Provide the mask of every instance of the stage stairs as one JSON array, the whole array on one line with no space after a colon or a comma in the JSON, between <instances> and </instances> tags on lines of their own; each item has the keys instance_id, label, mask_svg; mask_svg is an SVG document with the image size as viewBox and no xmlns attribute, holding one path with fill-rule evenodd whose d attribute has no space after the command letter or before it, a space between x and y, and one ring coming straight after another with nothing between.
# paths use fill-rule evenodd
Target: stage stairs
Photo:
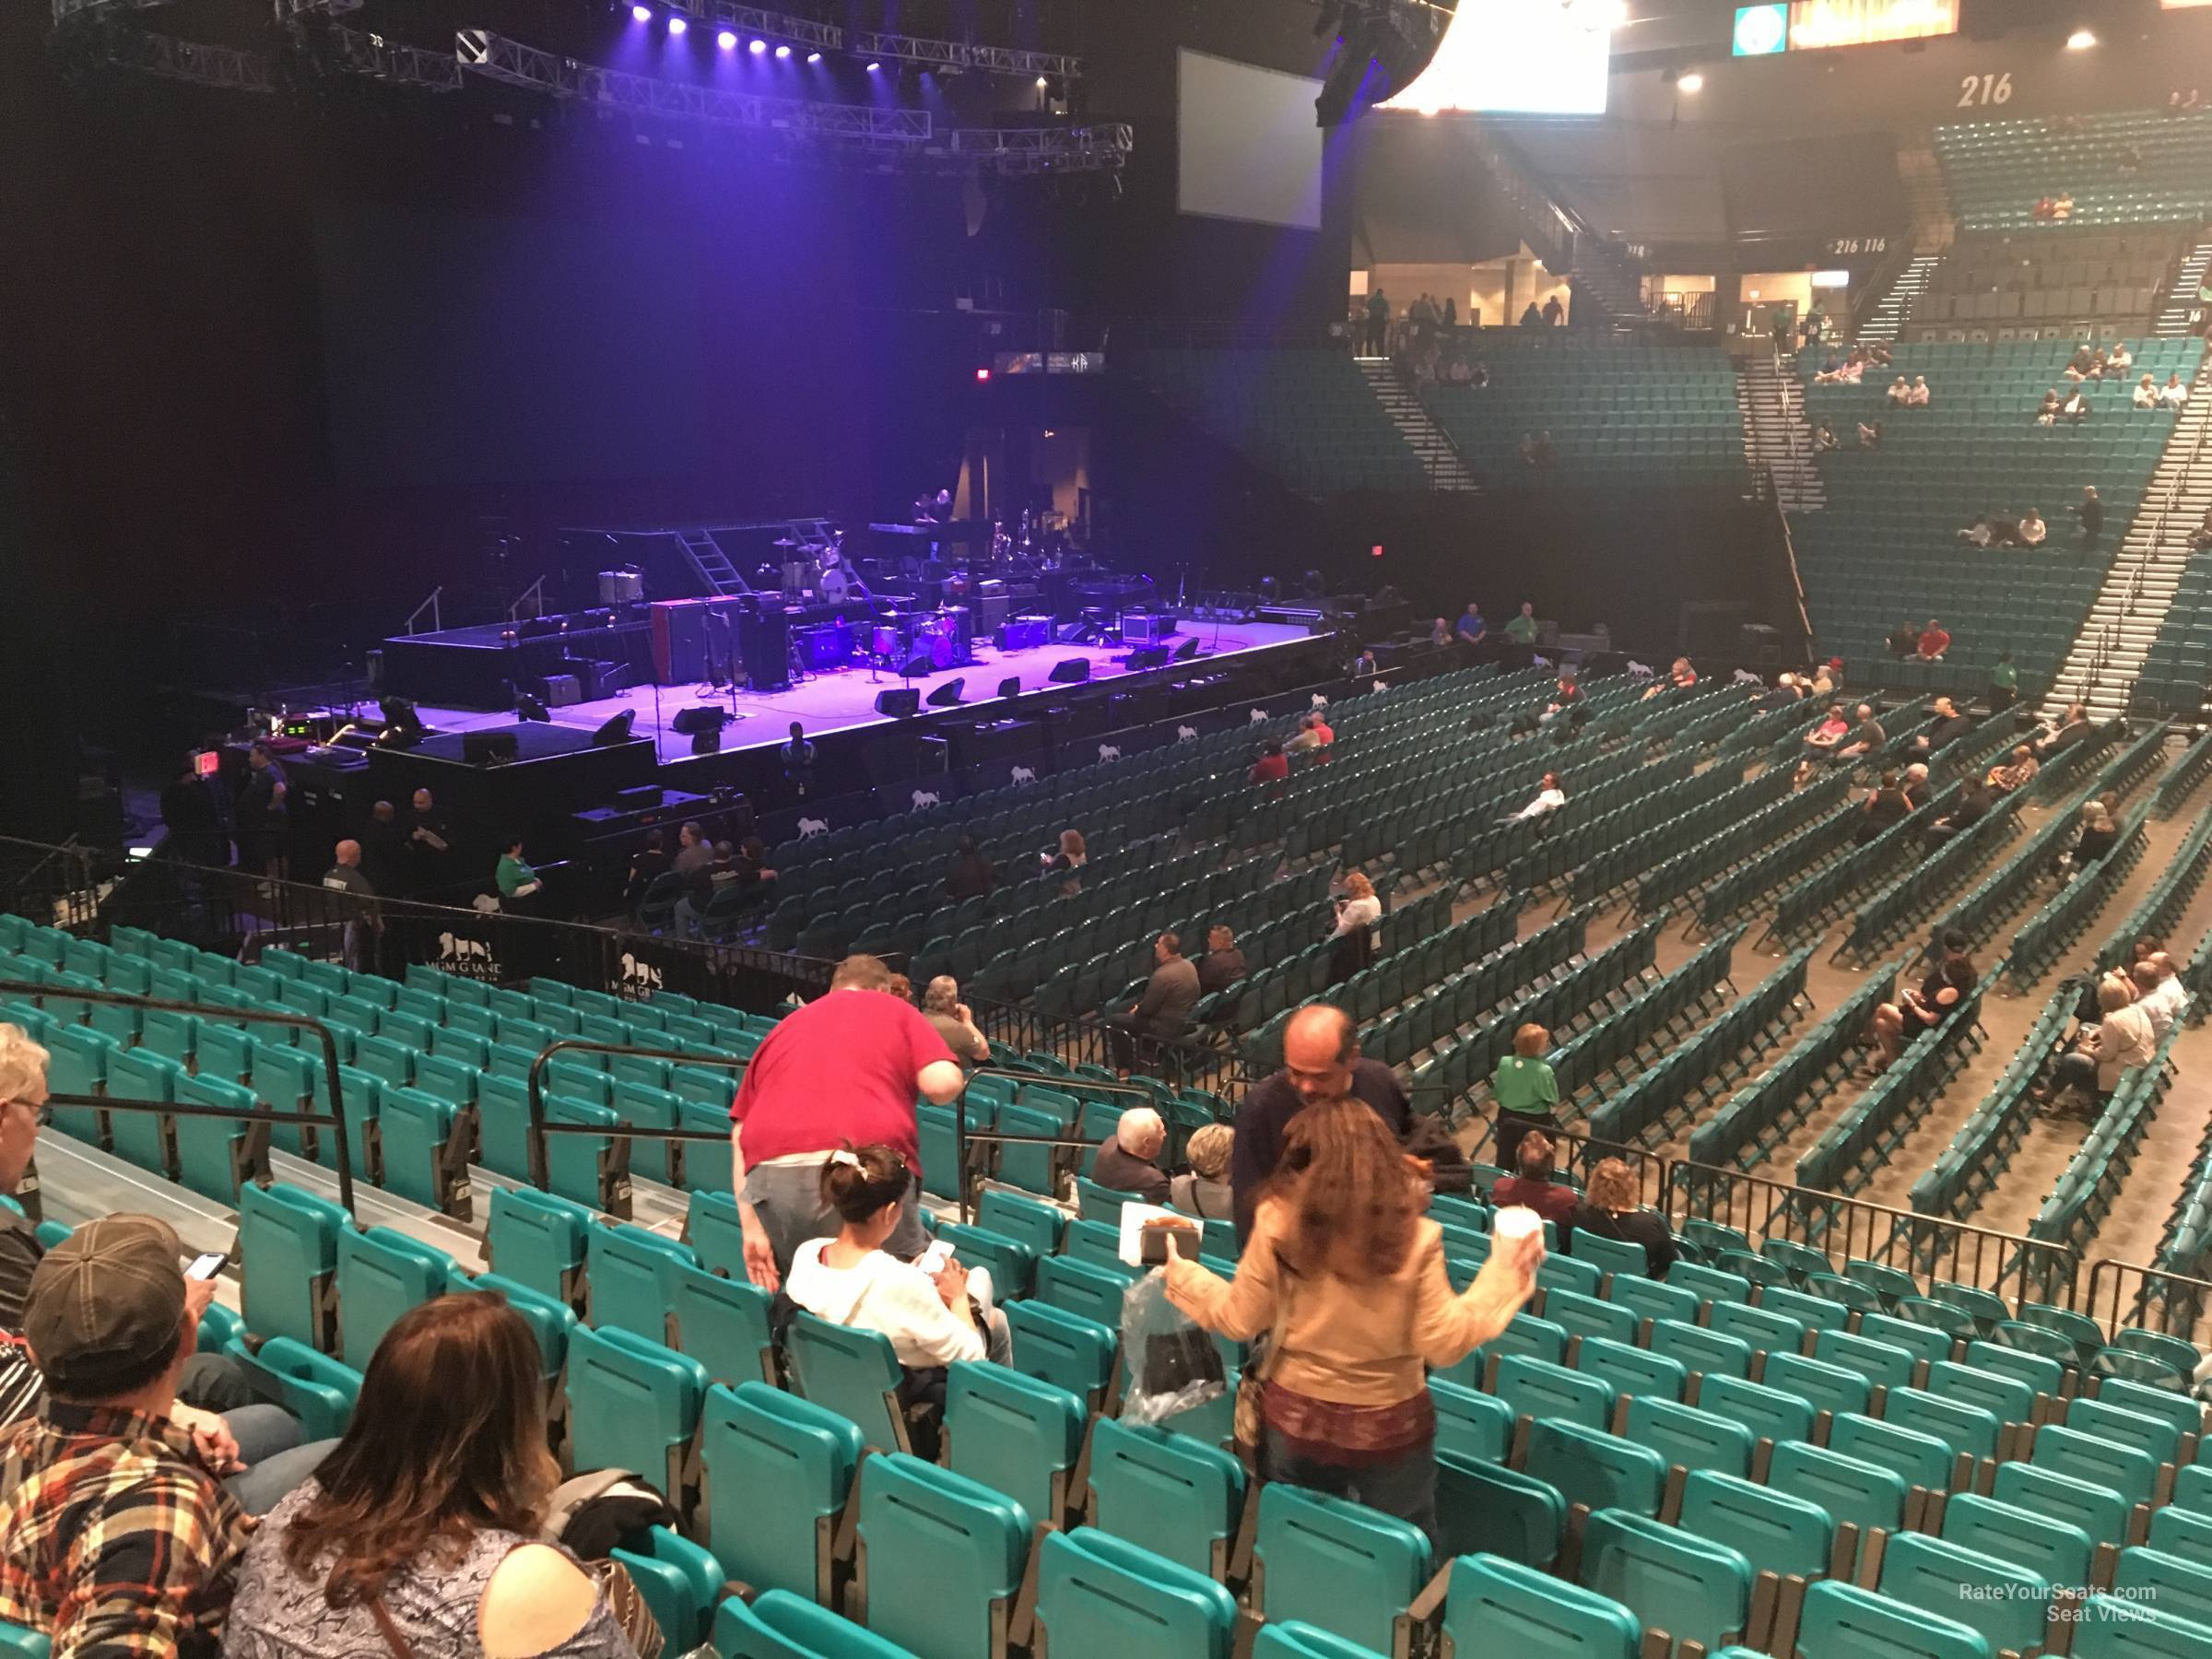
<instances>
[{"instance_id":1,"label":"stage stairs","mask_svg":"<svg viewBox=\"0 0 2212 1659\"><path fill-rule=\"evenodd\" d=\"M2184 337L2193 332L2193 325L2203 317L2207 306L2200 296L2207 277L2207 268L2212 265L2212 241L2197 242L2183 259L2175 282L2163 301L2152 333L2159 337Z\"/></svg>"},{"instance_id":2,"label":"stage stairs","mask_svg":"<svg viewBox=\"0 0 2212 1659\"><path fill-rule=\"evenodd\" d=\"M1820 474L1812 455L1809 428L1805 418L1802 385L1791 364L1766 351L1756 351L1737 359L1736 397L1743 415L1746 458L1755 473L1763 465L1771 473L1779 503L1786 512L1823 511L1826 500Z\"/></svg>"},{"instance_id":3,"label":"stage stairs","mask_svg":"<svg viewBox=\"0 0 2212 1659\"><path fill-rule=\"evenodd\" d=\"M2086 702L2093 718L2102 721L2125 712L2137 677L2173 605L2191 552L2190 538L2212 500L2212 455L2206 443L2212 428L2212 356L2200 364L2189 401L2178 417L2135 518L2050 692L2047 708L2054 712L2074 700Z\"/></svg>"},{"instance_id":4,"label":"stage stairs","mask_svg":"<svg viewBox=\"0 0 2212 1659\"><path fill-rule=\"evenodd\" d=\"M1479 492L1480 486L1446 433L1432 418L1415 392L1397 375L1387 358L1359 358L1354 359L1378 403L1420 461L1432 488L1445 491Z\"/></svg>"},{"instance_id":5,"label":"stage stairs","mask_svg":"<svg viewBox=\"0 0 2212 1659\"><path fill-rule=\"evenodd\" d=\"M709 531L677 531L677 538L698 576L712 594L727 596L741 595L751 590Z\"/></svg>"}]
</instances>

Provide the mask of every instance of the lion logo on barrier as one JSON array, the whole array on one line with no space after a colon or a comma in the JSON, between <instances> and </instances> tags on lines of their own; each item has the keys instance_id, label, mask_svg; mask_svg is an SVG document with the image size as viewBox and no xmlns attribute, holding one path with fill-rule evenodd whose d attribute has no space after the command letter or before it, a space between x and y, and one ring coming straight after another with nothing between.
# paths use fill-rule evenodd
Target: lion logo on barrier
<instances>
[{"instance_id":1,"label":"lion logo on barrier","mask_svg":"<svg viewBox=\"0 0 2212 1659\"><path fill-rule=\"evenodd\" d=\"M1100 763L1123 759L1123 751L1117 745L1100 744L1098 747L1098 759Z\"/></svg>"},{"instance_id":2,"label":"lion logo on barrier","mask_svg":"<svg viewBox=\"0 0 2212 1659\"><path fill-rule=\"evenodd\" d=\"M1032 768L1025 766L1017 766L1011 769L1010 782L1014 784L1034 783L1037 780L1037 774Z\"/></svg>"},{"instance_id":3,"label":"lion logo on barrier","mask_svg":"<svg viewBox=\"0 0 2212 1659\"><path fill-rule=\"evenodd\" d=\"M942 804L939 793L916 789L912 792L912 809L919 811L926 807L937 807Z\"/></svg>"},{"instance_id":4,"label":"lion logo on barrier","mask_svg":"<svg viewBox=\"0 0 2212 1659\"><path fill-rule=\"evenodd\" d=\"M1199 735L1197 729L1188 724L1178 724L1176 735L1178 742L1195 741Z\"/></svg>"},{"instance_id":5,"label":"lion logo on barrier","mask_svg":"<svg viewBox=\"0 0 2212 1659\"><path fill-rule=\"evenodd\" d=\"M801 817L797 823L798 839L805 840L818 835L826 834L830 827L826 820Z\"/></svg>"}]
</instances>

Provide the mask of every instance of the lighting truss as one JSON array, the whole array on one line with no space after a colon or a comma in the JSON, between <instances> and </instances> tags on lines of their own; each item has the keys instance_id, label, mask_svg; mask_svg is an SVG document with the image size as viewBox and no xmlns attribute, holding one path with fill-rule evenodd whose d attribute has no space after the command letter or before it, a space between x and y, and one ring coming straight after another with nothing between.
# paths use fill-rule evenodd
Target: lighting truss
<instances>
[{"instance_id":1,"label":"lighting truss","mask_svg":"<svg viewBox=\"0 0 2212 1659\"><path fill-rule=\"evenodd\" d=\"M1081 59L1072 55L977 45L966 42L912 37L891 33L855 30L845 36L845 49L853 55L912 63L934 69L964 70L973 68L1007 76L1041 76L1070 80L1082 77Z\"/></svg>"},{"instance_id":2,"label":"lighting truss","mask_svg":"<svg viewBox=\"0 0 2212 1659\"><path fill-rule=\"evenodd\" d=\"M74 18L90 15L110 14L150 8L155 6L170 4L172 0L53 0L52 10L54 24L60 25Z\"/></svg>"},{"instance_id":3,"label":"lighting truss","mask_svg":"<svg viewBox=\"0 0 2212 1659\"><path fill-rule=\"evenodd\" d=\"M116 64L163 77L234 90L269 92L274 89L268 65L258 53L184 41L159 33L114 33L106 42L107 56Z\"/></svg>"},{"instance_id":4,"label":"lighting truss","mask_svg":"<svg viewBox=\"0 0 2212 1659\"><path fill-rule=\"evenodd\" d=\"M364 0L274 0L276 20L281 23L310 16L334 16L358 10Z\"/></svg>"},{"instance_id":5,"label":"lighting truss","mask_svg":"<svg viewBox=\"0 0 2212 1659\"><path fill-rule=\"evenodd\" d=\"M335 65L347 72L395 85L437 91L460 90L465 81L458 57L388 42L382 35L332 24L323 32L330 42Z\"/></svg>"},{"instance_id":6,"label":"lighting truss","mask_svg":"<svg viewBox=\"0 0 2212 1659\"><path fill-rule=\"evenodd\" d=\"M1134 147L1133 129L1125 124L1071 128L955 129L948 134L950 155L966 160L989 162L1001 174L1016 176L1044 173L1119 172Z\"/></svg>"},{"instance_id":7,"label":"lighting truss","mask_svg":"<svg viewBox=\"0 0 2212 1659\"><path fill-rule=\"evenodd\" d=\"M771 36L786 42L825 52L841 51L844 32L835 26L795 16L731 3L727 0L668 0L668 9L712 24L758 35Z\"/></svg>"},{"instance_id":8,"label":"lighting truss","mask_svg":"<svg viewBox=\"0 0 2212 1659\"><path fill-rule=\"evenodd\" d=\"M456 36L456 59L461 68L494 80L613 111L834 139L850 139L893 149L915 147L929 139L933 126L928 112L768 98L677 83L592 65L509 40L488 30L464 29Z\"/></svg>"}]
</instances>

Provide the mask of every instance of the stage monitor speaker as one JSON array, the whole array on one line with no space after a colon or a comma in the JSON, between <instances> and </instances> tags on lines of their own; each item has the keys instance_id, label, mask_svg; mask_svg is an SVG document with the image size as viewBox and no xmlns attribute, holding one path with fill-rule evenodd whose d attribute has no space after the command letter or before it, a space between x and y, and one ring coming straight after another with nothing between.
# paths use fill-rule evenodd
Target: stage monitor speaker
<instances>
[{"instance_id":1,"label":"stage monitor speaker","mask_svg":"<svg viewBox=\"0 0 2212 1659\"><path fill-rule=\"evenodd\" d=\"M692 735L690 752L694 755L718 753L721 748L721 729L718 725L699 728Z\"/></svg>"},{"instance_id":2,"label":"stage monitor speaker","mask_svg":"<svg viewBox=\"0 0 2212 1659\"><path fill-rule=\"evenodd\" d=\"M543 700L527 692L517 694L515 712L518 719L524 721L550 722L550 713Z\"/></svg>"},{"instance_id":3,"label":"stage monitor speaker","mask_svg":"<svg viewBox=\"0 0 2212 1659\"><path fill-rule=\"evenodd\" d=\"M956 677L933 689L927 695L925 700L931 707L948 707L958 705L961 700L964 685L964 677Z\"/></svg>"},{"instance_id":4,"label":"stage monitor speaker","mask_svg":"<svg viewBox=\"0 0 2212 1659\"><path fill-rule=\"evenodd\" d=\"M1012 676L1000 680L997 689L997 696L1001 698L1018 698L1023 690L1022 682L1018 676Z\"/></svg>"},{"instance_id":5,"label":"stage monitor speaker","mask_svg":"<svg viewBox=\"0 0 2212 1659\"><path fill-rule=\"evenodd\" d=\"M1147 645L1133 650L1125 660L1129 672L1142 672L1165 666L1170 659L1169 648L1163 645Z\"/></svg>"},{"instance_id":6,"label":"stage monitor speaker","mask_svg":"<svg viewBox=\"0 0 2212 1659\"><path fill-rule=\"evenodd\" d=\"M592 743L594 747L618 746L630 741L635 711L626 709L602 724L593 735Z\"/></svg>"},{"instance_id":7,"label":"stage monitor speaker","mask_svg":"<svg viewBox=\"0 0 2212 1659\"><path fill-rule=\"evenodd\" d=\"M712 705L690 706L677 711L671 721L671 729L678 735L694 735L707 732L719 733L722 726L729 723L732 717L726 709Z\"/></svg>"},{"instance_id":8,"label":"stage monitor speaker","mask_svg":"<svg viewBox=\"0 0 2212 1659\"><path fill-rule=\"evenodd\" d=\"M1048 677L1053 684L1075 684L1088 681L1090 672L1090 664L1088 658L1063 659L1053 666Z\"/></svg>"},{"instance_id":9,"label":"stage monitor speaker","mask_svg":"<svg viewBox=\"0 0 2212 1659\"><path fill-rule=\"evenodd\" d=\"M911 717L919 712L921 693L912 687L883 689L877 693L874 705L878 713L900 718Z\"/></svg>"},{"instance_id":10,"label":"stage monitor speaker","mask_svg":"<svg viewBox=\"0 0 2212 1659\"><path fill-rule=\"evenodd\" d=\"M925 653L913 655L903 665L901 672L904 677L912 678L925 678L934 671L935 664L931 656Z\"/></svg>"},{"instance_id":11,"label":"stage monitor speaker","mask_svg":"<svg viewBox=\"0 0 2212 1659\"><path fill-rule=\"evenodd\" d=\"M1186 639L1173 650L1171 659L1175 662L1184 662L1195 659L1200 651L1200 642L1195 636Z\"/></svg>"},{"instance_id":12,"label":"stage monitor speaker","mask_svg":"<svg viewBox=\"0 0 2212 1659\"><path fill-rule=\"evenodd\" d=\"M510 731L483 731L465 734L463 740L464 757L469 764L488 765L512 762L518 759L518 741L515 734Z\"/></svg>"}]
</instances>

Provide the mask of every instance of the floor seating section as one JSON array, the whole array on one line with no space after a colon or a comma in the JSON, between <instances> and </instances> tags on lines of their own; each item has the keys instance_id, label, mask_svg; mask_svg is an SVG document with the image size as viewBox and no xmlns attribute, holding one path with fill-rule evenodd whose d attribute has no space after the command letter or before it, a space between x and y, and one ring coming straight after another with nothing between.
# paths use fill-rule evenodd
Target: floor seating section
<instances>
[{"instance_id":1,"label":"floor seating section","mask_svg":"<svg viewBox=\"0 0 2212 1659\"><path fill-rule=\"evenodd\" d=\"M1963 231L2063 232L2070 226L2096 227L2202 223L2212 217L2212 112L2169 115L2161 108L2107 112L2068 118L2022 118L1937 125L1934 147L1949 187L1954 215ZM2070 218L2063 224L2036 219L2033 211L2040 198L2065 191L2075 197Z\"/></svg>"},{"instance_id":2,"label":"floor seating section","mask_svg":"<svg viewBox=\"0 0 2212 1659\"><path fill-rule=\"evenodd\" d=\"M1900 622L1940 618L1954 639L1944 662L1924 677L1931 689L1980 693L2002 653L2009 650L2025 683L2044 683L2056 671L2137 508L2174 420L2171 414L2133 410L2125 384L2084 382L2093 412L2082 423L2038 427L2031 418L2045 391L2057 386L2072 348L2065 341L1997 344L1911 344L1897 347L1895 371L1927 378L1933 400L1926 409L1889 408L1879 371L1858 387L1812 384L1822 359L1817 350L1800 359L1809 421L1828 423L1846 446L1821 460L1827 509L1793 517L1792 531L1818 647L1877 677L1890 672L1884 641ZM1980 514L2034 508L2046 519L2050 537L2041 547L1975 549L1956 538ZM2194 377L2205 347L2196 339L2134 342L2140 371ZM2084 554L2072 511L2091 484L2104 501L2104 531L2096 553ZM1856 448L1856 425L1881 421L1885 437L1877 450Z\"/></svg>"},{"instance_id":3,"label":"floor seating section","mask_svg":"<svg viewBox=\"0 0 2212 1659\"><path fill-rule=\"evenodd\" d=\"M1734 369L1726 354L1706 347L1626 343L1578 333L1499 329L1482 332L1469 347L1489 366L1489 382L1484 387L1441 385L1422 387L1422 400L1486 486L1573 489L1602 484L1645 486L1712 483L1742 485L1747 474ZM1524 466L1516 454L1523 437L1549 432L1558 463L1547 469Z\"/></svg>"},{"instance_id":4,"label":"floor seating section","mask_svg":"<svg viewBox=\"0 0 2212 1659\"><path fill-rule=\"evenodd\" d=\"M2046 329L2109 319L2131 336L2147 329L2172 282L2188 241L2171 229L2085 229L2069 227L1964 236L1955 241L1909 308L1906 338L1939 340L1953 337L1951 330L1970 325L1994 330L2001 338L2008 328Z\"/></svg>"},{"instance_id":5,"label":"floor seating section","mask_svg":"<svg viewBox=\"0 0 2212 1659\"><path fill-rule=\"evenodd\" d=\"M1420 490L1429 487L1424 465L1384 411L1349 356L1344 351L1314 348L1222 349L1153 348L1120 354L1124 370L1154 389L1167 402L1282 479L1293 491L1319 497L1359 488Z\"/></svg>"}]
</instances>

